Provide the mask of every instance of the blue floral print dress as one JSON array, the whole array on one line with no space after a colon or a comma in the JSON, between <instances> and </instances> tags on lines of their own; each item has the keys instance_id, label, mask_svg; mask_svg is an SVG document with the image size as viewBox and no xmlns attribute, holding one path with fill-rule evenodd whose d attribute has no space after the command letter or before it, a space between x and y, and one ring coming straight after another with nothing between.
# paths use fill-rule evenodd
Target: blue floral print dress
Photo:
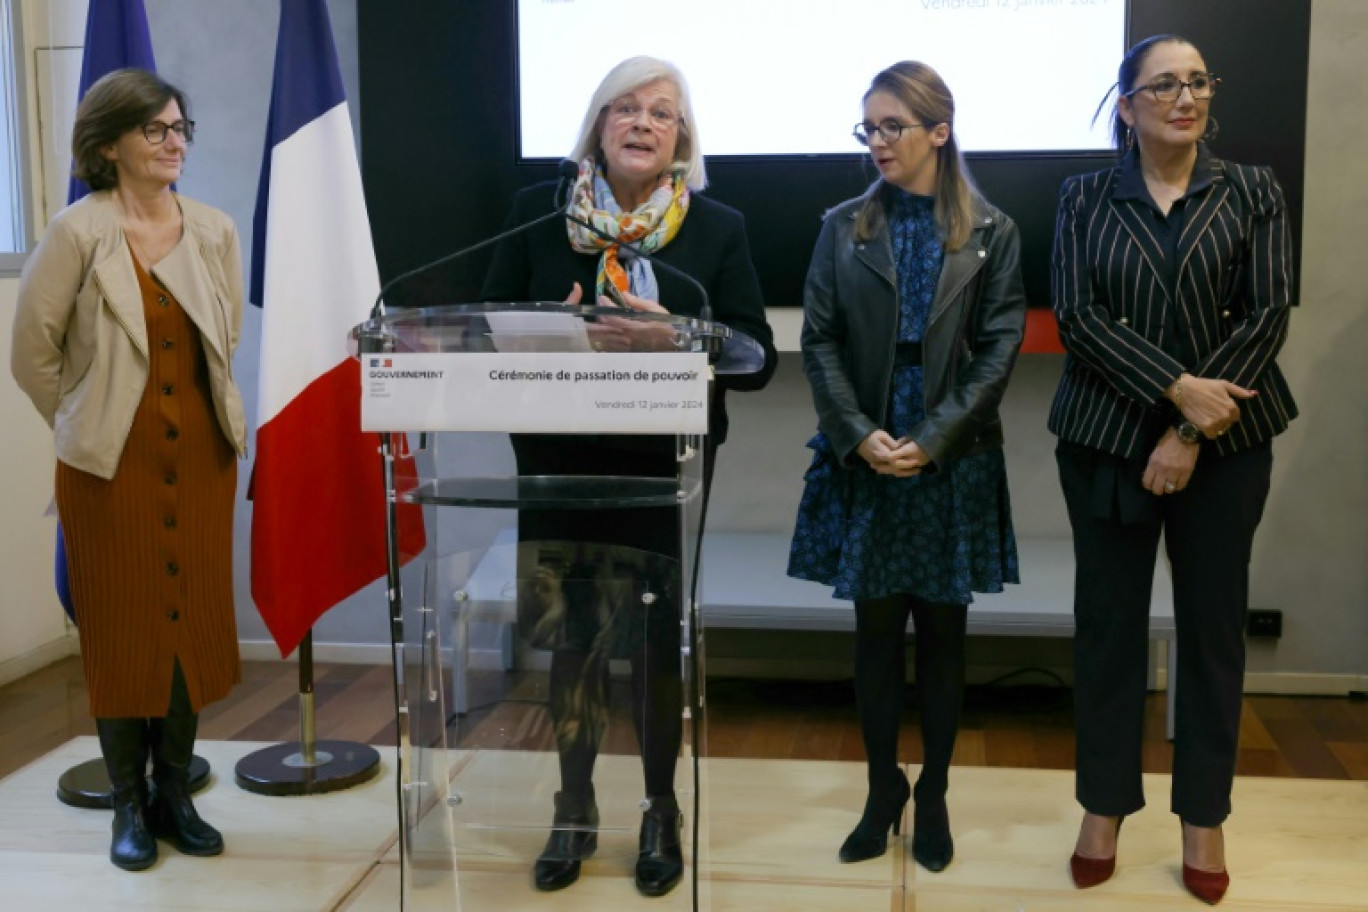
<instances>
[{"instance_id":1,"label":"blue floral print dress","mask_svg":"<svg viewBox=\"0 0 1368 912\"><path fill-rule=\"evenodd\" d=\"M993 449L965 457L938 471L905 478L878 475L862 459L849 469L840 465L825 435L820 432L807 443L814 452L796 522L788 566L789 575L834 586L833 598L872 599L899 593L911 594L929 602L969 604L974 592L1001 592L1004 584L1020 582L1002 450ZM934 218L934 198L897 190L890 193L889 226L900 300L899 342L919 342L923 338L944 258ZM893 373L887 432L897 440L905 436L925 417L924 378L922 366L897 366Z\"/></svg>"}]
</instances>

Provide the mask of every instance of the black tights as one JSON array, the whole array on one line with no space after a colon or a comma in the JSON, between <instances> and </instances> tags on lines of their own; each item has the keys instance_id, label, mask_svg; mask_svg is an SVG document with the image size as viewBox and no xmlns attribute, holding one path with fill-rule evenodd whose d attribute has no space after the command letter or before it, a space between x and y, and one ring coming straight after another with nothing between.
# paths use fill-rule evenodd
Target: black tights
<instances>
[{"instance_id":1,"label":"black tights","mask_svg":"<svg viewBox=\"0 0 1368 912\"><path fill-rule=\"evenodd\" d=\"M676 764L682 741L682 708L683 692L678 649L661 642L662 637L651 637L629 657L631 669L632 716L642 759L646 796L662 797L673 796ZM606 725L608 685L608 660L590 660L582 649L558 648L553 652L550 685L552 718L557 731L562 790L581 795L590 792L594 765Z\"/></svg>"},{"instance_id":2,"label":"black tights","mask_svg":"<svg viewBox=\"0 0 1368 912\"><path fill-rule=\"evenodd\" d=\"M921 721L924 762L918 789L920 795L943 795L947 787L949 767L959 725L965 674L965 636L967 612L966 605L931 603L910 595L900 594L876 599L856 600L855 684L861 728L868 764L870 793L893 790L900 776L897 756L898 734L905 690L905 647L908 616L913 617L916 647L916 692Z\"/></svg>"}]
</instances>

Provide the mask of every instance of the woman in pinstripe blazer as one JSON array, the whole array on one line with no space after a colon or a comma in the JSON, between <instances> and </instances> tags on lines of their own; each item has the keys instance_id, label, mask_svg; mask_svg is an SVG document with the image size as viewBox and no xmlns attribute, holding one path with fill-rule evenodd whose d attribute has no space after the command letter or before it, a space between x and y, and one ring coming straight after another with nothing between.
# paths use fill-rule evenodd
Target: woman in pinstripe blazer
<instances>
[{"instance_id":1,"label":"woman in pinstripe blazer","mask_svg":"<svg viewBox=\"0 0 1368 912\"><path fill-rule=\"evenodd\" d=\"M1172 567L1178 644L1176 725L1171 806L1182 822L1184 886L1207 903L1218 902L1228 885L1220 827L1230 809L1242 690L1248 560L1269 485L1272 440L1296 414L1295 405L1274 359L1285 339L1292 294L1291 243L1282 192L1269 169L1219 161L1205 147L1211 100L1218 82L1190 41L1165 34L1132 47L1119 68L1114 134L1121 157L1114 168L1068 179L1062 188L1052 266L1053 306L1068 355L1049 418L1075 543L1077 797L1086 811L1070 869L1079 888L1103 883L1113 872L1121 820L1142 807L1141 750L1150 591L1161 530Z\"/></svg>"}]
</instances>

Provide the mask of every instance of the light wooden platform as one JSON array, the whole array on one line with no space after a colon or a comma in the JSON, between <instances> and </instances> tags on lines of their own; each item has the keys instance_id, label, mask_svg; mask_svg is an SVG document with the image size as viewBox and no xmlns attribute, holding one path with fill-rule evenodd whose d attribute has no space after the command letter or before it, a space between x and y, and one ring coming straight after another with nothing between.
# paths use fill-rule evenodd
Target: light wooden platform
<instances>
[{"instance_id":1,"label":"light wooden platform","mask_svg":"<svg viewBox=\"0 0 1368 912\"><path fill-rule=\"evenodd\" d=\"M951 808L957 845L957 860L939 876L918 869L899 845L882 858L859 865L840 865L834 850L856 818L863 796L863 765L853 762L714 760L706 766L710 884L705 896L714 912L933 912L1083 910L1127 912L1202 908L1180 888L1179 826L1167 809L1168 777L1146 777L1150 807L1126 823L1119 868L1112 882L1089 892L1074 891L1065 869L1078 818L1070 772L956 767L952 772ZM96 910L378 912L399 908L392 773L349 792L305 798L269 798L240 791L229 780L233 763L260 743L201 742L199 752L210 759L219 777L196 801L207 817L224 831L229 848L219 859L187 859L166 846L156 867L137 875L120 872L106 861L110 814L66 807L51 795L58 770L96 754L94 738L77 738L0 783L0 908L8 912ZM1241 778L1236 785L1236 812L1226 827L1234 882L1222 909L1249 912L1342 912L1368 910L1368 782ZM630 833L613 833L578 883L562 893L539 894L529 888L526 860L507 856L463 857L460 888L435 889L419 870L412 883L420 888L411 909L471 912L534 910L687 910L686 890L657 900L639 897L631 886ZM628 775L630 758L605 758L604 776ZM518 759L477 759L513 777ZM528 802L545 798L528 787Z\"/></svg>"}]
</instances>

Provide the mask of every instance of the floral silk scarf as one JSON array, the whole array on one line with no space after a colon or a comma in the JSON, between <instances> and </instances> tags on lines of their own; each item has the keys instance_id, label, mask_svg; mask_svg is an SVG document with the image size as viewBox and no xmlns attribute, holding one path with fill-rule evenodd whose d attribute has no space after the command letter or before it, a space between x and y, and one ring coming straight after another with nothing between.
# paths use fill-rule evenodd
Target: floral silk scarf
<instances>
[{"instance_id":1,"label":"floral silk scarf","mask_svg":"<svg viewBox=\"0 0 1368 912\"><path fill-rule=\"evenodd\" d=\"M635 243L649 256L665 246L677 235L687 213L690 200L689 190L680 172L665 173L645 204L630 212L623 212L614 197L601 168L591 156L581 161L578 177L571 191L570 212L620 242ZM658 286L649 261L573 222L568 222L569 239L573 250L582 253L601 253L596 279L594 302L602 294L605 283L610 282L620 290L651 300L659 300Z\"/></svg>"}]
</instances>

